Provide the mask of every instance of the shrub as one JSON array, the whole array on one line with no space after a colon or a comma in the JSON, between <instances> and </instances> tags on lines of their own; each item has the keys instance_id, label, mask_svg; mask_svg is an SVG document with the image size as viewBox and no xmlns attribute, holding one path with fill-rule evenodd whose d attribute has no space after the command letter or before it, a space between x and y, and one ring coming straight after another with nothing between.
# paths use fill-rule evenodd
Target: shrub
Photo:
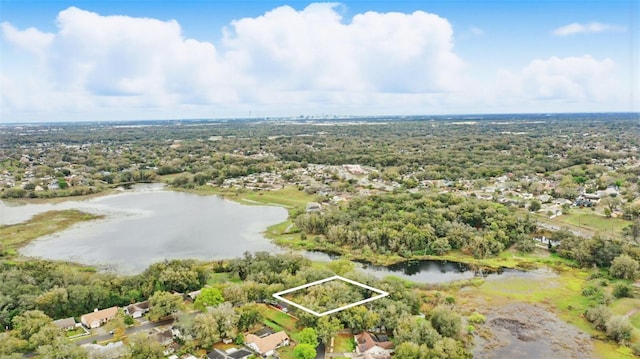
<instances>
[{"instance_id":1,"label":"shrub","mask_svg":"<svg viewBox=\"0 0 640 359\"><path fill-rule=\"evenodd\" d=\"M606 330L607 336L616 341L620 343L624 342L630 339L633 328L626 317L618 315L614 315L606 321Z\"/></svg>"},{"instance_id":2,"label":"shrub","mask_svg":"<svg viewBox=\"0 0 640 359\"><path fill-rule=\"evenodd\" d=\"M582 294L584 296L593 296L599 293L600 291L599 289L593 286L588 286L583 289Z\"/></svg>"},{"instance_id":3,"label":"shrub","mask_svg":"<svg viewBox=\"0 0 640 359\"><path fill-rule=\"evenodd\" d=\"M637 278L640 272L640 263L628 255L627 254L623 254L613 259L610 269L611 275L618 278L627 279L633 280Z\"/></svg>"},{"instance_id":4,"label":"shrub","mask_svg":"<svg viewBox=\"0 0 640 359\"><path fill-rule=\"evenodd\" d=\"M436 329L442 336L451 337L456 337L460 331L461 327L461 319L458 315L447 308L440 307L433 310L431 318L431 323L434 329Z\"/></svg>"},{"instance_id":5,"label":"shrub","mask_svg":"<svg viewBox=\"0 0 640 359\"><path fill-rule=\"evenodd\" d=\"M475 331L475 327L473 325L469 324L468 326L467 324L467 331L469 334L473 334Z\"/></svg>"},{"instance_id":6,"label":"shrub","mask_svg":"<svg viewBox=\"0 0 640 359\"><path fill-rule=\"evenodd\" d=\"M473 312L468 318L468 322L470 323L477 324L481 324L485 323L486 319L486 317L480 313L476 312Z\"/></svg>"},{"instance_id":7,"label":"shrub","mask_svg":"<svg viewBox=\"0 0 640 359\"><path fill-rule=\"evenodd\" d=\"M618 298L633 297L633 289L629 284L623 283L619 283L615 285L612 293L615 298Z\"/></svg>"},{"instance_id":8,"label":"shrub","mask_svg":"<svg viewBox=\"0 0 640 359\"><path fill-rule=\"evenodd\" d=\"M448 304L455 304L456 301L454 297L452 296L448 296L445 298L445 302Z\"/></svg>"},{"instance_id":9,"label":"shrub","mask_svg":"<svg viewBox=\"0 0 640 359\"><path fill-rule=\"evenodd\" d=\"M588 309L584 314L586 319L590 322L593 323L596 328L600 330L605 330L607 321L611 318L611 313L607 307L601 305L600 306Z\"/></svg>"}]
</instances>

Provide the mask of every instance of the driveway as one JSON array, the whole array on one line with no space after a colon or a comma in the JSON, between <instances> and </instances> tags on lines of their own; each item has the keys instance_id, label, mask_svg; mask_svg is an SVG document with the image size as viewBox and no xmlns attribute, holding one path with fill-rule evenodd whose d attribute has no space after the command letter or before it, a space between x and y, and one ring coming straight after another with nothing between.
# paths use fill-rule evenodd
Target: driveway
<instances>
[{"instance_id":1,"label":"driveway","mask_svg":"<svg viewBox=\"0 0 640 359\"><path fill-rule=\"evenodd\" d=\"M147 331L157 327L172 325L175 320L174 318L169 319L157 322L147 322L135 327L129 328L125 331L125 335L132 335L140 332ZM75 340L74 342L79 345L88 344L95 342L101 342L113 339L113 334L108 333L102 328L98 328L101 329L101 333L92 336L84 337L81 339Z\"/></svg>"}]
</instances>

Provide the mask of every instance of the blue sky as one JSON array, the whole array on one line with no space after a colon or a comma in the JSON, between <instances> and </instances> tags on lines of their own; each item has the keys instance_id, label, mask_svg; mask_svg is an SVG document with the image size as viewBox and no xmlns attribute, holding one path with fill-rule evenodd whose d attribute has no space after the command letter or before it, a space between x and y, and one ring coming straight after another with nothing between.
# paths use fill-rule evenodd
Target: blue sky
<instances>
[{"instance_id":1,"label":"blue sky","mask_svg":"<svg viewBox=\"0 0 640 359\"><path fill-rule=\"evenodd\" d=\"M0 114L3 122L114 120L170 118L267 117L307 115L349 115L636 111L640 110L639 2L626 0L540 1L495 0L491 1L346 1L338 3L318 3L295 1L126 1L0 0L1 43L0 62Z\"/></svg>"}]
</instances>

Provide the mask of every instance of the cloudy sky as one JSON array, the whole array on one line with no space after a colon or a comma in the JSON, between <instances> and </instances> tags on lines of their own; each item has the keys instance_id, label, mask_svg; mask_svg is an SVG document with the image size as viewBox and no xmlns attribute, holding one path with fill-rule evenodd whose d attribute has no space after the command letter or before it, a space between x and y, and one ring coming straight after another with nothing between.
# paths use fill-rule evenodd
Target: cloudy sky
<instances>
[{"instance_id":1,"label":"cloudy sky","mask_svg":"<svg viewBox=\"0 0 640 359\"><path fill-rule=\"evenodd\" d=\"M346 1L338 3L318 3L295 1L120 0L116 1L0 0L0 92L0 123L17 122L292 116L305 115L373 115L640 111L640 10L637 0L535 0Z\"/></svg>"}]
</instances>

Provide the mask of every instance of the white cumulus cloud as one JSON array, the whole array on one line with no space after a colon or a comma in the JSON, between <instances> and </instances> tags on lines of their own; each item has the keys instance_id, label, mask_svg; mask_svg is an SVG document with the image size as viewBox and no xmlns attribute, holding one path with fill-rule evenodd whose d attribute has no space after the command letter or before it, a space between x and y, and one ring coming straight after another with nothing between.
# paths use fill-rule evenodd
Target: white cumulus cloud
<instances>
[{"instance_id":1,"label":"white cumulus cloud","mask_svg":"<svg viewBox=\"0 0 640 359\"><path fill-rule=\"evenodd\" d=\"M290 105L349 107L366 106L385 94L437 94L457 90L466 66L453 50L453 29L447 20L436 15L420 11L409 14L367 12L346 20L341 17L340 5L320 2L298 11L288 6L278 7L258 17L238 19L225 28L222 42L217 44L185 38L178 22L125 16L105 16L73 7L61 11L57 18L57 32L46 33L33 28L19 30L9 23L1 24L5 41L41 58L38 69L13 66L24 71L20 76L38 72L38 77L24 82L25 89L2 93L3 112L49 108L81 113L96 108L166 109L170 111L198 107L213 109L255 106L276 112ZM2 77L20 87L15 74L3 69ZM43 96L23 98L20 93L37 93Z\"/></svg>"},{"instance_id":2,"label":"white cumulus cloud","mask_svg":"<svg viewBox=\"0 0 640 359\"><path fill-rule=\"evenodd\" d=\"M522 111L528 108L532 111L550 111L549 107L534 107L546 103L574 103L570 109L635 108L621 101L630 91L619 84L619 72L613 60L584 56L535 60L515 71L503 71L494 78L484 73L481 81L473 78L467 63L455 52L453 28L447 19L422 11L410 13L365 12L344 19L341 4L317 3L300 10L287 6L278 7L259 16L236 19L223 29L220 44L186 38L178 22L126 16L106 16L72 7L58 13L56 31L44 32L35 28L19 29L7 22L1 24L3 65L0 71L0 117L5 121L87 120L265 115L270 116L309 114L394 114ZM481 29L472 27L470 31L477 36L484 34ZM597 25L588 30L593 32L610 25Z\"/></svg>"},{"instance_id":3,"label":"white cumulus cloud","mask_svg":"<svg viewBox=\"0 0 640 359\"><path fill-rule=\"evenodd\" d=\"M516 99L523 104L540 105L545 103L558 106L553 110L562 111L564 106L574 103L584 104L584 111L596 109L608 105L621 106L627 98L623 97L626 89L615 75L616 65L610 58L598 60L589 55L574 57L539 59L534 60L517 72L509 71L501 71L498 77L499 86L496 93L498 98ZM572 107L565 107L565 112L572 111Z\"/></svg>"},{"instance_id":4,"label":"white cumulus cloud","mask_svg":"<svg viewBox=\"0 0 640 359\"><path fill-rule=\"evenodd\" d=\"M607 24L603 24L598 22L592 22L587 24L573 23L559 27L552 31L553 34L559 36L566 36L570 35L588 33L615 32L619 32L624 31L624 28L614 25Z\"/></svg>"}]
</instances>

